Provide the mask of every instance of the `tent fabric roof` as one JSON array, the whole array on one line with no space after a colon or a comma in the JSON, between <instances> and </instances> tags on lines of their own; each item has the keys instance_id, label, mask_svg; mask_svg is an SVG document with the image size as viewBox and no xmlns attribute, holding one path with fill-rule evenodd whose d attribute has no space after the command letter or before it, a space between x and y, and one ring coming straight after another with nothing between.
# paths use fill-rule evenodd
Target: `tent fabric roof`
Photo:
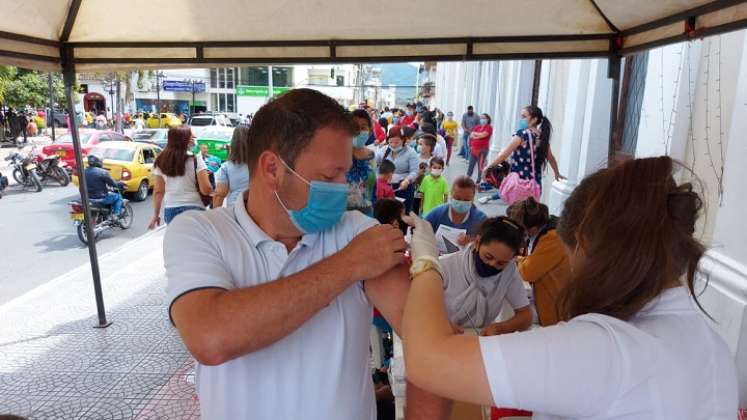
<instances>
[{"instance_id":1,"label":"tent fabric roof","mask_svg":"<svg viewBox=\"0 0 747 420\"><path fill-rule=\"evenodd\" d=\"M62 1L34 0L0 0L0 62L47 70L60 70L62 49L71 48L77 70L149 67L153 66L172 67L265 63L456 60L586 57L603 57L628 54L647 48L747 27L747 0L468 0L460 2L449 0L431 0L425 5L419 2L400 2L394 8L358 0L251 1L239 0L182 0L175 2L144 0L74 0Z\"/></svg>"}]
</instances>

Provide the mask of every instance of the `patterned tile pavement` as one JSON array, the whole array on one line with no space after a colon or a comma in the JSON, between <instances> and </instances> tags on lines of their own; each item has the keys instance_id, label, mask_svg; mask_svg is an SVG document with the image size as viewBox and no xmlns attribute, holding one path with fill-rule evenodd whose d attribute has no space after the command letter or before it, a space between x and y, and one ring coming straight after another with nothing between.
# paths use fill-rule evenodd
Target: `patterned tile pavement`
<instances>
[{"instance_id":1,"label":"patterned tile pavement","mask_svg":"<svg viewBox=\"0 0 747 420\"><path fill-rule=\"evenodd\" d=\"M0 394L0 414L14 414L33 419L199 419L199 406L194 389L194 363L168 319L164 290L165 284L161 254L162 230L132 242L123 248L101 258L102 283L108 318L114 323L106 329L93 328L97 320L89 266L84 266L0 307Z\"/></svg>"}]
</instances>

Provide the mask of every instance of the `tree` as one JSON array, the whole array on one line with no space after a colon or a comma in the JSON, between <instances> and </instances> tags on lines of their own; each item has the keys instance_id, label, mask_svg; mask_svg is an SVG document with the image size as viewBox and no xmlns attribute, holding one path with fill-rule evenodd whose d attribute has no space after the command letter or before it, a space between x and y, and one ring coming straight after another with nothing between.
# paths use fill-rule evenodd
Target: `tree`
<instances>
[{"instance_id":1,"label":"tree","mask_svg":"<svg viewBox=\"0 0 747 420\"><path fill-rule=\"evenodd\" d=\"M0 70L0 101L9 106L19 108L30 106L34 108L47 107L49 102L48 77L46 73L31 70L17 69L13 67L5 67ZM60 73L53 73L53 101L61 107L65 107L67 103L64 93L64 85Z\"/></svg>"}]
</instances>

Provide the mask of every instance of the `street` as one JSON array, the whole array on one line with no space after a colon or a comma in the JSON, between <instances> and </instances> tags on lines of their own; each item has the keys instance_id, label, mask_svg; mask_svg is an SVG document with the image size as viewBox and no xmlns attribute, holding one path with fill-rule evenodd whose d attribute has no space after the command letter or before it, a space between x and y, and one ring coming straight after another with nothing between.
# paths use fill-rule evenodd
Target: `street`
<instances>
[{"instance_id":1,"label":"street","mask_svg":"<svg viewBox=\"0 0 747 420\"><path fill-rule=\"evenodd\" d=\"M46 184L43 191L39 193L21 189L12 178L11 173L5 165L7 162L0 160L0 172L9 178L10 185L0 200L0 262L0 305L89 261L88 248L78 239L75 227L69 217L69 201L79 198L78 190L72 183L66 187L62 187L52 181ZM131 202L134 214L133 226L125 231L118 229L103 233L97 244L97 250L99 255L109 252L146 233L152 211L151 196L143 202ZM6 156L12 148L3 148L0 152L0 157Z\"/></svg>"}]
</instances>

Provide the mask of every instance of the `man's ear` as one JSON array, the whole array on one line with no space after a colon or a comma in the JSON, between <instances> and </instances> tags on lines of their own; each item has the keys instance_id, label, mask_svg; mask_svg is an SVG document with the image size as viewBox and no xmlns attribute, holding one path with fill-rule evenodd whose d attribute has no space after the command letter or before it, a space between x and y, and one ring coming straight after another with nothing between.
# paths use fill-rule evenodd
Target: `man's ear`
<instances>
[{"instance_id":1,"label":"man's ear","mask_svg":"<svg viewBox=\"0 0 747 420\"><path fill-rule=\"evenodd\" d=\"M261 153L257 161L256 178L263 180L265 184L273 190L277 190L282 183L285 173L285 167L276 154L271 151L267 150Z\"/></svg>"}]
</instances>

